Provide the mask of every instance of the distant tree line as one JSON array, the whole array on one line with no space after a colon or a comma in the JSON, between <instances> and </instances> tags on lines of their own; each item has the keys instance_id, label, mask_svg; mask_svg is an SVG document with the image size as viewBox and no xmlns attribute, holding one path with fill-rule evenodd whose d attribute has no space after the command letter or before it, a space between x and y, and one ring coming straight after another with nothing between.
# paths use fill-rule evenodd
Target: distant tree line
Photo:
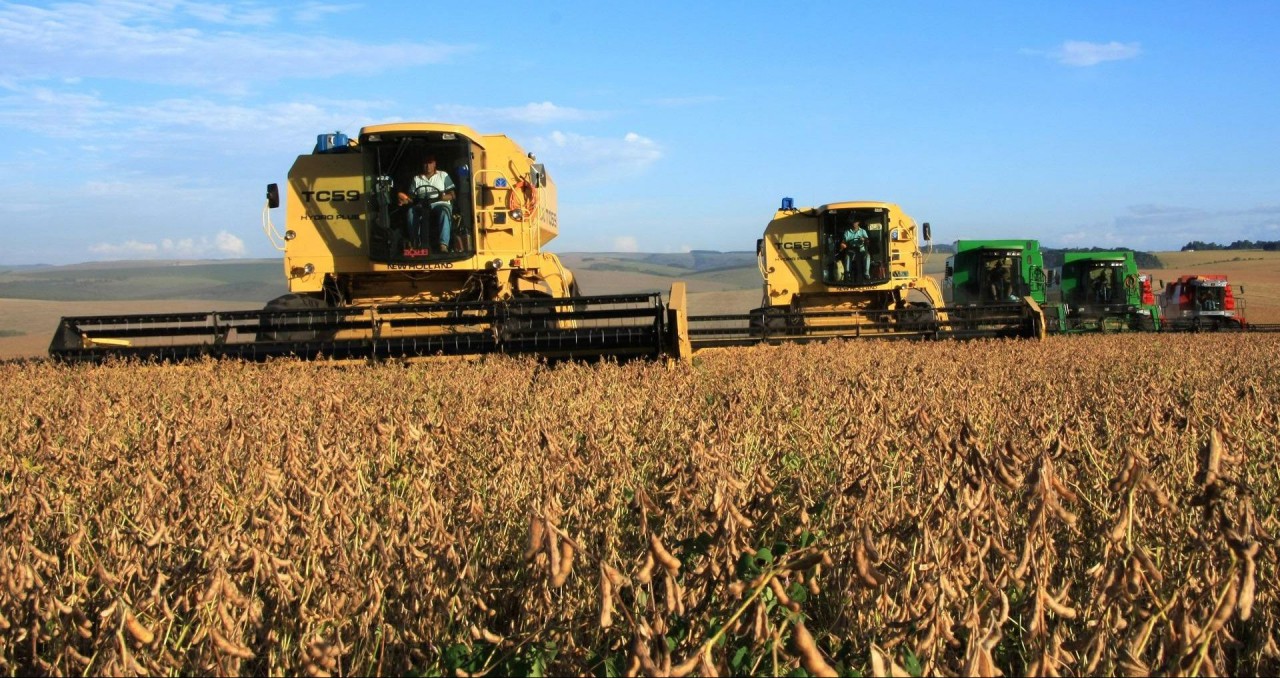
<instances>
[{"instance_id":1,"label":"distant tree line","mask_svg":"<svg viewBox=\"0 0 1280 678\"><path fill-rule=\"evenodd\" d=\"M1073 248L1057 249L1047 248L1043 249L1044 264L1046 268L1057 268L1063 266L1065 252L1084 252L1088 253L1097 252L1132 251L1139 269L1161 269L1165 266L1156 255L1149 252L1133 250L1129 248L1109 248L1091 247L1089 248Z\"/></svg>"},{"instance_id":2,"label":"distant tree line","mask_svg":"<svg viewBox=\"0 0 1280 678\"><path fill-rule=\"evenodd\" d=\"M1280 241L1263 241L1237 240L1226 246L1216 243L1208 243L1200 241L1191 241L1182 247L1180 251L1225 250L1254 250L1275 251L1280 250Z\"/></svg>"}]
</instances>

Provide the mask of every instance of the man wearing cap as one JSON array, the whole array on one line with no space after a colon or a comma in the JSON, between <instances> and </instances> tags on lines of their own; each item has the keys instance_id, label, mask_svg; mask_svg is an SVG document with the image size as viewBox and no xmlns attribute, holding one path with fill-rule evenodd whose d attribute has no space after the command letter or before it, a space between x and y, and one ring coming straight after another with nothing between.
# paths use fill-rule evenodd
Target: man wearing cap
<instances>
[{"instance_id":1,"label":"man wearing cap","mask_svg":"<svg viewBox=\"0 0 1280 678\"><path fill-rule=\"evenodd\" d=\"M432 233L423 233L423 226L421 222L428 213L432 230L438 233L438 252L448 252L448 248L452 226L452 207L451 202L455 196L455 185L447 172L437 169L437 159L432 153L423 158L423 171L414 177L411 190L412 196L403 192L398 193L399 205L410 205L408 217L410 241L417 245L423 245L426 237L430 237Z\"/></svg>"},{"instance_id":2,"label":"man wearing cap","mask_svg":"<svg viewBox=\"0 0 1280 678\"><path fill-rule=\"evenodd\" d=\"M869 236L859 220L854 220L846 229L842 235L840 249L843 256L844 274L845 282L866 282L870 277L870 261L867 255L866 244Z\"/></svg>"}]
</instances>

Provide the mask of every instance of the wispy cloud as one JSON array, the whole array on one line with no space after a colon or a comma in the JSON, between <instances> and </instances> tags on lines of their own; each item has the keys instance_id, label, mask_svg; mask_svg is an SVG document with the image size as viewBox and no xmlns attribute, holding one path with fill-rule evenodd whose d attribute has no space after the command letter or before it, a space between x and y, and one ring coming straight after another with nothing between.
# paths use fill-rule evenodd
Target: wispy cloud
<instances>
[{"instance_id":1,"label":"wispy cloud","mask_svg":"<svg viewBox=\"0 0 1280 678\"><path fill-rule=\"evenodd\" d=\"M109 258L123 258L127 259L138 258L157 258L159 254L159 244L143 242L135 240L128 240L120 243L98 243L89 246L89 251L93 254Z\"/></svg>"},{"instance_id":2,"label":"wispy cloud","mask_svg":"<svg viewBox=\"0 0 1280 678\"><path fill-rule=\"evenodd\" d=\"M1111 222L1086 225L1059 235L1056 244L1071 246L1118 246L1150 250L1176 250L1189 242L1197 240L1225 244L1238 240L1274 240L1280 237L1280 205L1210 209L1175 205L1140 204L1129 207Z\"/></svg>"},{"instance_id":3,"label":"wispy cloud","mask_svg":"<svg viewBox=\"0 0 1280 678\"><path fill-rule=\"evenodd\" d=\"M65 2L43 7L7 3L0 6L0 51L7 55L0 63L0 80L35 80L57 78L113 78L132 81L196 86L239 91L253 84L293 78L315 78L385 70L390 65L405 67L444 62L473 48L463 45L412 43L363 43L340 38L274 29L280 21L276 11L255 4L231 3L212 5L177 2L132 2L123 0L80 3ZM343 6L312 4L316 12L340 11Z\"/></svg>"},{"instance_id":4,"label":"wispy cloud","mask_svg":"<svg viewBox=\"0 0 1280 678\"><path fill-rule=\"evenodd\" d=\"M639 246L637 238L633 236L618 236L613 239L614 251L619 252L639 252Z\"/></svg>"},{"instance_id":5,"label":"wispy cloud","mask_svg":"<svg viewBox=\"0 0 1280 678\"><path fill-rule=\"evenodd\" d=\"M221 231L212 239L203 237L199 238L163 239L158 242L147 242L136 240L128 240L117 243L104 242L90 245L88 249L91 253L102 257L118 259L193 258L236 258L245 256L247 250L242 239L226 231Z\"/></svg>"},{"instance_id":6,"label":"wispy cloud","mask_svg":"<svg viewBox=\"0 0 1280 678\"><path fill-rule=\"evenodd\" d=\"M547 136L534 138L529 145L549 162L553 159L556 166L571 170L581 170L591 174L593 179L606 180L639 174L663 157L663 151L655 141L635 133L628 133L621 138L604 138L556 131Z\"/></svg>"},{"instance_id":7,"label":"wispy cloud","mask_svg":"<svg viewBox=\"0 0 1280 678\"><path fill-rule=\"evenodd\" d=\"M275 23L278 17L275 9L234 4L209 4L197 2L188 2L174 6L197 20L218 25L229 26L253 26L258 27L267 26Z\"/></svg>"},{"instance_id":8,"label":"wispy cloud","mask_svg":"<svg viewBox=\"0 0 1280 678\"><path fill-rule=\"evenodd\" d=\"M1123 43L1114 41L1105 43L1095 43L1083 41L1065 41L1061 46L1046 54L1063 65L1082 67L1088 67L1111 61L1119 61L1135 58L1142 53L1141 45L1135 42L1131 43Z\"/></svg>"},{"instance_id":9,"label":"wispy cloud","mask_svg":"<svg viewBox=\"0 0 1280 678\"><path fill-rule=\"evenodd\" d=\"M303 2L296 5L293 10L294 20L301 23L309 23L321 21L332 15L356 11L362 8L361 4L355 3Z\"/></svg>"},{"instance_id":10,"label":"wispy cloud","mask_svg":"<svg viewBox=\"0 0 1280 678\"><path fill-rule=\"evenodd\" d=\"M176 98L144 103L119 103L95 94L42 86L0 85L0 126L62 139L90 140L128 146L136 151L151 146L172 145L216 133L222 140L218 147L228 151L240 147L297 149L298 143L321 130L341 128L353 121L365 121L378 117L391 106L388 102L353 99L280 102L253 104L203 98Z\"/></svg>"}]
</instances>

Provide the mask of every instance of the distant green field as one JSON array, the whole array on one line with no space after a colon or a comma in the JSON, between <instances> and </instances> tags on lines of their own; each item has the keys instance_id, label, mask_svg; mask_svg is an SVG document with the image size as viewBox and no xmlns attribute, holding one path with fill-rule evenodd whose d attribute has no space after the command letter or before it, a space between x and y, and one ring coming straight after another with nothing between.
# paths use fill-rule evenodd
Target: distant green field
<instances>
[{"instance_id":1,"label":"distant green field","mask_svg":"<svg viewBox=\"0 0 1280 678\"><path fill-rule=\"evenodd\" d=\"M612 259L603 261L597 260L584 262L582 266L574 267L579 270L627 272L663 276L677 276L689 273L689 269L667 266L639 261L621 261Z\"/></svg>"},{"instance_id":2,"label":"distant green field","mask_svg":"<svg viewBox=\"0 0 1280 678\"><path fill-rule=\"evenodd\" d=\"M725 252L696 250L691 252L677 253L567 253L560 256L568 266L590 270L610 270L657 275L686 275L690 272L694 272L750 266L755 267L756 257L754 252Z\"/></svg>"},{"instance_id":3,"label":"distant green field","mask_svg":"<svg viewBox=\"0 0 1280 678\"><path fill-rule=\"evenodd\" d=\"M14 330L4 329L0 329L0 337L15 337L22 336L26 333L20 331Z\"/></svg>"},{"instance_id":4,"label":"distant green field","mask_svg":"<svg viewBox=\"0 0 1280 678\"><path fill-rule=\"evenodd\" d=\"M253 261L228 263L165 265L135 264L121 267L88 265L11 270L0 273L0 298L56 301L85 301L175 299L265 301L285 293L286 289L279 261Z\"/></svg>"},{"instance_id":5,"label":"distant green field","mask_svg":"<svg viewBox=\"0 0 1280 678\"><path fill-rule=\"evenodd\" d=\"M761 275L758 267L754 262L749 266L712 270L684 275L688 281L701 281L718 283L732 289L759 289L762 283Z\"/></svg>"}]
</instances>

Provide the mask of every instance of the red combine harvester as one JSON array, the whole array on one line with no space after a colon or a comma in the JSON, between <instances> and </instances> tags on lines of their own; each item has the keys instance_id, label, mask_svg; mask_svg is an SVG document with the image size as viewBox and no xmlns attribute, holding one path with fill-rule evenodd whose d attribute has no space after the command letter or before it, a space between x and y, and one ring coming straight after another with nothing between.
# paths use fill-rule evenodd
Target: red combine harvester
<instances>
[{"instance_id":1,"label":"red combine harvester","mask_svg":"<svg viewBox=\"0 0 1280 678\"><path fill-rule=\"evenodd\" d=\"M1162 312L1167 329L1189 331L1245 330L1250 329L1245 317L1243 300L1237 297L1225 275L1184 275L1166 285L1161 300ZM1241 287L1240 295L1245 291Z\"/></svg>"}]
</instances>

